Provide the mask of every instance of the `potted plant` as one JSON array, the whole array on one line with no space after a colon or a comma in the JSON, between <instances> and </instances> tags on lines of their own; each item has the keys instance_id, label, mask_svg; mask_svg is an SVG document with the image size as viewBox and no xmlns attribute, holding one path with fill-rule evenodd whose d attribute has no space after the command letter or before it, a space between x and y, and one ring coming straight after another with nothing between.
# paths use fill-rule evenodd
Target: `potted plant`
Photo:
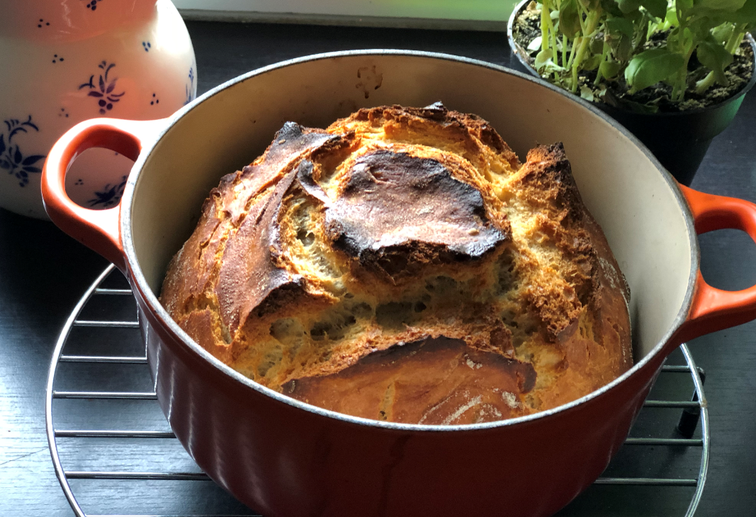
<instances>
[{"instance_id":1,"label":"potted plant","mask_svg":"<svg viewBox=\"0 0 756 517\"><path fill-rule=\"evenodd\" d=\"M507 28L510 46L515 57L514 64L595 104L633 132L681 183L690 184L711 140L731 122L746 93L754 84L754 41L748 32L756 26L756 0L540 0L524 0L513 11Z\"/></svg>"}]
</instances>

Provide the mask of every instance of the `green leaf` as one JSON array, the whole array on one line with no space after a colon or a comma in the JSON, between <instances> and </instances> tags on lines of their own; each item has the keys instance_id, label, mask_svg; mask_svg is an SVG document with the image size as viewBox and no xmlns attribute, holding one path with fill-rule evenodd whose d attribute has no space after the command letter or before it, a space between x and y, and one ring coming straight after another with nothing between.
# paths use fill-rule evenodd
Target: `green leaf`
<instances>
[{"instance_id":1,"label":"green leaf","mask_svg":"<svg viewBox=\"0 0 756 517\"><path fill-rule=\"evenodd\" d=\"M703 16L691 21L689 25L686 29L690 31L691 39L690 43L694 46L698 44L698 42L710 39L711 31L718 23L713 17Z\"/></svg>"},{"instance_id":2,"label":"green leaf","mask_svg":"<svg viewBox=\"0 0 756 517\"><path fill-rule=\"evenodd\" d=\"M600 7L600 0L579 0L584 8L588 11L594 11Z\"/></svg>"},{"instance_id":3,"label":"green leaf","mask_svg":"<svg viewBox=\"0 0 756 517\"><path fill-rule=\"evenodd\" d=\"M621 69L621 65L619 62L611 60L605 60L600 64L599 70L602 76L607 79L614 79L619 73Z\"/></svg>"},{"instance_id":4,"label":"green leaf","mask_svg":"<svg viewBox=\"0 0 756 517\"><path fill-rule=\"evenodd\" d=\"M629 37L632 37L634 33L634 26L632 22L624 18L615 17L605 20L605 26L608 32L616 34L623 34Z\"/></svg>"},{"instance_id":5,"label":"green leaf","mask_svg":"<svg viewBox=\"0 0 756 517\"><path fill-rule=\"evenodd\" d=\"M637 10L632 12L624 14L623 17L627 19L631 22L637 27L641 27L641 24L645 24L647 14L640 11L641 10Z\"/></svg>"},{"instance_id":6,"label":"green leaf","mask_svg":"<svg viewBox=\"0 0 756 517\"><path fill-rule=\"evenodd\" d=\"M732 34L733 30L732 24L726 23L714 28L711 32L714 39L716 41L723 44L728 41Z\"/></svg>"},{"instance_id":7,"label":"green leaf","mask_svg":"<svg viewBox=\"0 0 756 517\"><path fill-rule=\"evenodd\" d=\"M583 63L581 67L585 70L594 70L598 68L601 62L602 58L601 54L595 54L586 59Z\"/></svg>"},{"instance_id":8,"label":"green leaf","mask_svg":"<svg viewBox=\"0 0 756 517\"><path fill-rule=\"evenodd\" d=\"M605 41L609 46L614 57L621 62L627 62L632 56L633 49L632 38L621 33L615 34L607 33L605 36Z\"/></svg>"},{"instance_id":9,"label":"green leaf","mask_svg":"<svg viewBox=\"0 0 756 517\"><path fill-rule=\"evenodd\" d=\"M580 15L576 0L565 0L561 5L559 12L559 31L569 38L573 38L580 30Z\"/></svg>"},{"instance_id":10,"label":"green leaf","mask_svg":"<svg viewBox=\"0 0 756 517\"><path fill-rule=\"evenodd\" d=\"M597 36L592 38L589 44L589 50L591 53L601 55L604 49L604 37Z\"/></svg>"},{"instance_id":11,"label":"green leaf","mask_svg":"<svg viewBox=\"0 0 756 517\"><path fill-rule=\"evenodd\" d=\"M604 11L613 16L621 16L622 12L619 8L618 4L616 0L601 0L601 6Z\"/></svg>"},{"instance_id":12,"label":"green leaf","mask_svg":"<svg viewBox=\"0 0 756 517\"><path fill-rule=\"evenodd\" d=\"M552 57L552 53L548 50L544 49L539 52L536 56L534 63L534 67L540 72L542 68L543 68L550 62Z\"/></svg>"},{"instance_id":13,"label":"green leaf","mask_svg":"<svg viewBox=\"0 0 756 517\"><path fill-rule=\"evenodd\" d=\"M712 70L718 83L725 85L729 83L725 74L725 68L732 62L733 57L725 48L722 44L718 42L712 37L700 43L696 50L697 58L703 65Z\"/></svg>"},{"instance_id":14,"label":"green leaf","mask_svg":"<svg viewBox=\"0 0 756 517\"><path fill-rule=\"evenodd\" d=\"M694 0L693 5L697 8L734 12L742 8L747 0Z\"/></svg>"},{"instance_id":15,"label":"green leaf","mask_svg":"<svg viewBox=\"0 0 756 517\"><path fill-rule=\"evenodd\" d=\"M641 4L641 0L617 0L617 4L622 12L626 14L635 11L637 11Z\"/></svg>"},{"instance_id":16,"label":"green leaf","mask_svg":"<svg viewBox=\"0 0 756 517\"><path fill-rule=\"evenodd\" d=\"M673 52L683 54L687 53L691 48L692 50L694 44L693 39L693 32L687 26L680 29L672 30L667 37L666 48Z\"/></svg>"},{"instance_id":17,"label":"green leaf","mask_svg":"<svg viewBox=\"0 0 756 517\"><path fill-rule=\"evenodd\" d=\"M664 20L667 10L667 0L641 0L641 5L652 15L657 18Z\"/></svg>"},{"instance_id":18,"label":"green leaf","mask_svg":"<svg viewBox=\"0 0 756 517\"><path fill-rule=\"evenodd\" d=\"M685 61L681 55L670 52L664 48L653 48L645 51L633 57L625 70L625 79L631 87L631 92L638 91L667 79L679 72L681 68L685 66Z\"/></svg>"},{"instance_id":19,"label":"green leaf","mask_svg":"<svg viewBox=\"0 0 756 517\"><path fill-rule=\"evenodd\" d=\"M724 20L741 24L756 24L756 0L747 0L742 7L733 13L728 13L724 15Z\"/></svg>"},{"instance_id":20,"label":"green leaf","mask_svg":"<svg viewBox=\"0 0 756 517\"><path fill-rule=\"evenodd\" d=\"M677 17L677 13L675 8L671 8L669 9L668 9L666 14L666 18L665 18L668 23L673 26L679 26L679 21Z\"/></svg>"},{"instance_id":21,"label":"green leaf","mask_svg":"<svg viewBox=\"0 0 756 517\"><path fill-rule=\"evenodd\" d=\"M594 97L593 91L587 86L583 84L580 88L580 97L590 102L593 102L595 98Z\"/></svg>"}]
</instances>

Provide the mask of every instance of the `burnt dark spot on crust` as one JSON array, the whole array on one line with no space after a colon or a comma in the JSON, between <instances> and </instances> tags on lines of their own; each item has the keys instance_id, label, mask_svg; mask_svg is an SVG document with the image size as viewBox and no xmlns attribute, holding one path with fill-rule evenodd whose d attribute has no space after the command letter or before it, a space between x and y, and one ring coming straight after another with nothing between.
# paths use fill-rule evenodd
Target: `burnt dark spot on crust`
<instances>
[{"instance_id":1,"label":"burnt dark spot on crust","mask_svg":"<svg viewBox=\"0 0 756 517\"><path fill-rule=\"evenodd\" d=\"M304 294L303 282L301 277L293 277L290 281L282 284L274 290L270 291L266 297L256 306L254 312L257 317L261 317L274 312L281 308L293 303Z\"/></svg>"},{"instance_id":2,"label":"burnt dark spot on crust","mask_svg":"<svg viewBox=\"0 0 756 517\"><path fill-rule=\"evenodd\" d=\"M296 173L297 181L302 188L310 195L325 204L330 204L330 200L318 183L316 183L313 177L314 167L313 163L308 160L302 160L296 169Z\"/></svg>"},{"instance_id":3,"label":"burnt dark spot on crust","mask_svg":"<svg viewBox=\"0 0 756 517\"><path fill-rule=\"evenodd\" d=\"M565 212L560 214L560 221L564 221L564 225L582 218L582 201L572 175L571 166L568 160L562 143L560 142L547 146L540 146L533 149L529 152L519 182L525 187L531 188L533 195L531 202L541 204L553 213ZM571 220L564 220L567 216Z\"/></svg>"},{"instance_id":4,"label":"burnt dark spot on crust","mask_svg":"<svg viewBox=\"0 0 756 517\"><path fill-rule=\"evenodd\" d=\"M271 161L280 163L281 160L289 160L302 150L307 149L311 149L323 145L329 141L334 141L340 138L336 135L331 135L321 130L305 128L300 125L293 122L286 122L283 126L276 134L267 152L266 161Z\"/></svg>"},{"instance_id":5,"label":"burnt dark spot on crust","mask_svg":"<svg viewBox=\"0 0 756 517\"><path fill-rule=\"evenodd\" d=\"M296 159L304 153L333 141L339 140L339 136L331 135L319 129L304 128L298 124L287 121L277 133L273 141L266 151L262 158L249 165L243 167L242 171L236 173L245 185L245 192L253 196L260 193L272 183L280 178L281 173L286 171L287 164L296 162ZM222 182L221 187L231 200L236 195L233 189L225 188Z\"/></svg>"},{"instance_id":6,"label":"burnt dark spot on crust","mask_svg":"<svg viewBox=\"0 0 756 517\"><path fill-rule=\"evenodd\" d=\"M474 187L454 178L444 165L433 159L415 157L386 150L380 150L367 154L354 162L347 181L339 197L326 211L326 231L336 247L356 258L363 264L373 264L393 276L403 271L411 273L411 263L441 263L481 257L508 238L508 233L487 220L482 195Z\"/></svg>"},{"instance_id":7,"label":"burnt dark spot on crust","mask_svg":"<svg viewBox=\"0 0 756 517\"><path fill-rule=\"evenodd\" d=\"M501 137L491 126L481 121L476 127L476 136L485 144L494 150L494 151L503 153L510 150L508 146ZM510 164L514 167L520 165L515 162Z\"/></svg>"}]
</instances>

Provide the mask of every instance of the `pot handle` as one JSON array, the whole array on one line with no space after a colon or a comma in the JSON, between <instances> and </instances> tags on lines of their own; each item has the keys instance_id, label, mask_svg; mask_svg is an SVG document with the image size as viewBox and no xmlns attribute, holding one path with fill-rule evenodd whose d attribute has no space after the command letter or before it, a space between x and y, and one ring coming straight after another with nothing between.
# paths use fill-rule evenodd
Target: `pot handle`
<instances>
[{"instance_id":1,"label":"pot handle","mask_svg":"<svg viewBox=\"0 0 756 517\"><path fill-rule=\"evenodd\" d=\"M93 147L103 147L119 153L133 160L137 159L146 142L151 141L156 135L158 131L166 127L167 123L165 119L141 121L101 118L81 122L70 129L53 145L46 159L41 178L42 197L46 212L52 221L66 233L100 254L125 272L126 262L119 229L120 211L120 202L112 208L98 210L85 208L73 202L66 193L65 180L69 165L84 151Z\"/></svg>"},{"instance_id":2,"label":"pot handle","mask_svg":"<svg viewBox=\"0 0 756 517\"><path fill-rule=\"evenodd\" d=\"M681 329L681 342L706 334L745 323L756 318L756 286L737 291L726 291L713 287L706 282L698 270L693 300L686 320ZM696 233L701 234L720 229L736 229L744 231L756 242L756 204L740 199L704 193L679 185L693 214Z\"/></svg>"}]
</instances>

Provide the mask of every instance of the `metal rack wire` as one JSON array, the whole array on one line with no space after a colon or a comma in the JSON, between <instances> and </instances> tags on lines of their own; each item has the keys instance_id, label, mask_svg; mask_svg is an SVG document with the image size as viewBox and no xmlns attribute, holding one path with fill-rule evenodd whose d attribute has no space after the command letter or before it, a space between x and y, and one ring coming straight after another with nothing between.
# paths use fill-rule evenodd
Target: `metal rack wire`
<instances>
[{"instance_id":1,"label":"metal rack wire","mask_svg":"<svg viewBox=\"0 0 756 517\"><path fill-rule=\"evenodd\" d=\"M181 447L160 412L148 369L146 351L140 335L133 296L124 278L111 266L101 274L76 305L61 331L49 369L46 397L46 428L53 465L65 495L76 517L115 515L146 515L243 516L259 515L239 503L209 480ZM677 486L690 491L690 501L684 516L694 516L705 484L709 457L709 423L703 387L703 372L696 367L687 347L683 344L676 360L681 364L665 364L653 390L618 456L590 489L559 515L584 515L582 509L590 506L591 491L598 487L653 487L657 490L670 490ZM660 455L660 448L672 452ZM600 515L613 515L602 509Z\"/></svg>"}]
</instances>

